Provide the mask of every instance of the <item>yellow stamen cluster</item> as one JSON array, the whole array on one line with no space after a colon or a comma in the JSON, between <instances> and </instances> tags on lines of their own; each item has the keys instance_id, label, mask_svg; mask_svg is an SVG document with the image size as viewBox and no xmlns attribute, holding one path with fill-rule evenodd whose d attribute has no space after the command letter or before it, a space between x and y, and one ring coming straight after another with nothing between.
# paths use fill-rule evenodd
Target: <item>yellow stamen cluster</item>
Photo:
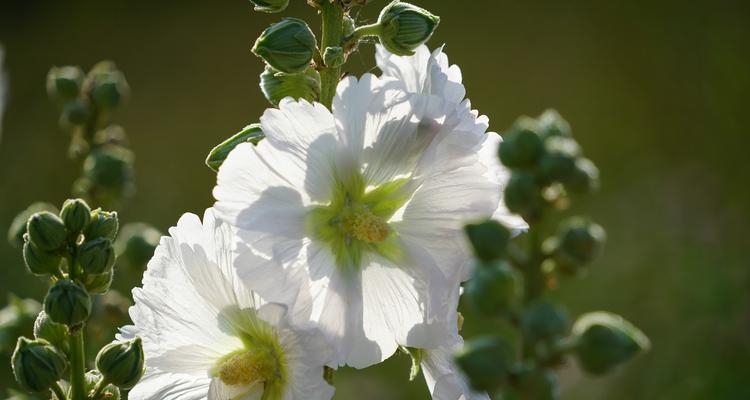
<instances>
[{"instance_id":1,"label":"yellow stamen cluster","mask_svg":"<svg viewBox=\"0 0 750 400\"><path fill-rule=\"evenodd\" d=\"M260 381L268 381L274 378L276 374L276 363L272 355L264 352L243 351L229 356L221 365L218 372L219 377L226 385L245 385Z\"/></svg>"},{"instance_id":2,"label":"yellow stamen cluster","mask_svg":"<svg viewBox=\"0 0 750 400\"><path fill-rule=\"evenodd\" d=\"M343 223L343 228L348 234L361 241L369 243L379 243L385 240L390 232L387 222L375 215L369 209L361 209L345 217Z\"/></svg>"}]
</instances>

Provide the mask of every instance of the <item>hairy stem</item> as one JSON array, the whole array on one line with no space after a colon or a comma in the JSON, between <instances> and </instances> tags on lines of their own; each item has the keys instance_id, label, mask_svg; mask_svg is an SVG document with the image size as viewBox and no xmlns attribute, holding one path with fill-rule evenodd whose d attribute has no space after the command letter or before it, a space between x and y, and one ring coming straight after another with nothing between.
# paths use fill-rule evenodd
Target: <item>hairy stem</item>
<instances>
[{"instance_id":1,"label":"hairy stem","mask_svg":"<svg viewBox=\"0 0 750 400\"><path fill-rule=\"evenodd\" d=\"M341 46L343 35L344 10L337 2L325 1L321 3L322 27L321 54L328 47L332 47ZM331 110L332 103L341 74L341 66L336 67L324 66L321 71L321 89L320 102Z\"/></svg>"},{"instance_id":2,"label":"hairy stem","mask_svg":"<svg viewBox=\"0 0 750 400\"><path fill-rule=\"evenodd\" d=\"M83 326L69 336L70 340L70 373L71 395L71 400L86 400L87 396L85 389L85 374L86 370L85 361L85 347L83 333Z\"/></svg>"},{"instance_id":3,"label":"hairy stem","mask_svg":"<svg viewBox=\"0 0 750 400\"><path fill-rule=\"evenodd\" d=\"M51 387L52 392L54 393L58 400L67 400L67 397L64 392L60 386L56 381Z\"/></svg>"}]
</instances>

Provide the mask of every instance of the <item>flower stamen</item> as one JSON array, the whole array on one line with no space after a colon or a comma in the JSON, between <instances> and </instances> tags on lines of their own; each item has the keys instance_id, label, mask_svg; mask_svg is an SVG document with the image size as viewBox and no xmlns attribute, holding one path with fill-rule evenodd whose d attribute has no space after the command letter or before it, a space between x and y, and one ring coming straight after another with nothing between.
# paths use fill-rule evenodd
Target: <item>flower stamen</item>
<instances>
[{"instance_id":1,"label":"flower stamen","mask_svg":"<svg viewBox=\"0 0 750 400\"><path fill-rule=\"evenodd\" d=\"M375 215L368 208L364 208L345 216L342 222L342 228L347 234L361 241L368 243L379 243L384 241L388 236L390 232L387 222L383 219Z\"/></svg>"}]
</instances>

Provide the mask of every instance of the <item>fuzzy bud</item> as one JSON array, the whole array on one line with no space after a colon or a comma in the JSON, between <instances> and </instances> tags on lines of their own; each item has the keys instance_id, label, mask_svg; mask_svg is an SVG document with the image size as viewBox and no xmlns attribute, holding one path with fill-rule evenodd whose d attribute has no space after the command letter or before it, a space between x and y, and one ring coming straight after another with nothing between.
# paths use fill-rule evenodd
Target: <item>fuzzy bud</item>
<instances>
[{"instance_id":1,"label":"fuzzy bud","mask_svg":"<svg viewBox=\"0 0 750 400\"><path fill-rule=\"evenodd\" d=\"M493 262L481 262L476 265L471 279L464 286L466 296L472 308L483 315L492 316L504 315L519 307L523 286L521 275L507 263L503 261L495 261Z\"/></svg>"},{"instance_id":2,"label":"fuzzy bud","mask_svg":"<svg viewBox=\"0 0 750 400\"><path fill-rule=\"evenodd\" d=\"M61 255L54 253L45 251L39 248L28 240L23 247L23 256L25 264L31 273L38 275L55 274L59 272L59 268L62 257Z\"/></svg>"},{"instance_id":3,"label":"fuzzy bud","mask_svg":"<svg viewBox=\"0 0 750 400\"><path fill-rule=\"evenodd\" d=\"M101 381L102 377L101 372L94 370L92 370L85 373L85 387L87 393L91 393L96 388L97 384ZM108 384L102 389L101 394L97 399L108 400L120 400L121 396L119 388L111 384Z\"/></svg>"},{"instance_id":4,"label":"fuzzy bud","mask_svg":"<svg viewBox=\"0 0 750 400\"><path fill-rule=\"evenodd\" d=\"M576 159L581 155L581 149L577 142L572 138L555 136L545 140L544 144L545 152L539 163L541 173L548 181L568 182L572 175L575 168Z\"/></svg>"},{"instance_id":5,"label":"fuzzy bud","mask_svg":"<svg viewBox=\"0 0 750 400\"><path fill-rule=\"evenodd\" d=\"M296 100L303 99L310 101L316 100L320 94L321 88L321 81L320 74L314 69L310 68L301 73L295 74L288 74L277 71L267 65L264 71L260 76L260 88L267 100L274 105L278 105L281 100L287 97L291 97Z\"/></svg>"},{"instance_id":6,"label":"fuzzy bud","mask_svg":"<svg viewBox=\"0 0 750 400\"><path fill-rule=\"evenodd\" d=\"M38 315L34 323L33 329L34 337L38 339L43 339L47 341L51 344L65 353L67 353L69 348L68 329L65 325L53 322L45 312L41 311Z\"/></svg>"},{"instance_id":7,"label":"fuzzy bud","mask_svg":"<svg viewBox=\"0 0 750 400\"><path fill-rule=\"evenodd\" d=\"M205 162L208 167L217 172L231 151L238 145L242 143L249 142L253 144L256 144L265 137L264 133L262 132L260 124L252 124L247 126L240 131L229 138L212 149Z\"/></svg>"},{"instance_id":8,"label":"fuzzy bud","mask_svg":"<svg viewBox=\"0 0 750 400\"><path fill-rule=\"evenodd\" d=\"M546 300L541 300L530 304L521 317L521 329L526 339L531 343L535 343L541 341L551 341L562 337L568 333L570 321L567 313L564 308Z\"/></svg>"},{"instance_id":9,"label":"fuzzy bud","mask_svg":"<svg viewBox=\"0 0 750 400\"><path fill-rule=\"evenodd\" d=\"M503 382L512 366L514 360L514 356L512 347L502 339L494 336L481 336L470 339L466 342L461 352L455 356L455 362L462 369L469 381L470 386L477 391L486 391L490 392L496 389Z\"/></svg>"},{"instance_id":10,"label":"fuzzy bud","mask_svg":"<svg viewBox=\"0 0 750 400\"><path fill-rule=\"evenodd\" d=\"M31 216L38 212L48 211L56 215L58 212L57 208L52 204L43 202L35 202L17 215L13 220L8 231L8 241L12 246L17 248L22 246L24 243L24 236L27 231L27 222Z\"/></svg>"},{"instance_id":11,"label":"fuzzy bud","mask_svg":"<svg viewBox=\"0 0 750 400\"><path fill-rule=\"evenodd\" d=\"M118 216L116 211L110 212L102 211L99 207L91 212L91 217L90 222L84 233L86 240L92 240L96 238L105 238L111 240L115 239L119 227Z\"/></svg>"},{"instance_id":12,"label":"fuzzy bud","mask_svg":"<svg viewBox=\"0 0 750 400\"><path fill-rule=\"evenodd\" d=\"M79 262L86 274L101 274L111 269L115 262L115 252L111 240L104 238L98 238L84 242L79 248Z\"/></svg>"},{"instance_id":13,"label":"fuzzy bud","mask_svg":"<svg viewBox=\"0 0 750 400\"><path fill-rule=\"evenodd\" d=\"M511 237L510 231L498 222L491 220L479 223L466 225L464 229L471 243L477 258L484 261L491 261L503 258L507 253L507 247Z\"/></svg>"},{"instance_id":14,"label":"fuzzy bud","mask_svg":"<svg viewBox=\"0 0 750 400\"><path fill-rule=\"evenodd\" d=\"M67 361L64 355L44 340L32 340L22 337L18 339L17 345L12 357L12 361L13 373L17 382L24 390L35 393L43 392L47 390L61 378L67 366Z\"/></svg>"},{"instance_id":15,"label":"fuzzy bud","mask_svg":"<svg viewBox=\"0 0 750 400\"><path fill-rule=\"evenodd\" d=\"M545 243L545 248L552 249L552 251L546 250L552 254L557 266L561 268L564 272L575 273L598 256L606 240L606 233L600 225L581 218L574 217L567 220L562 223L557 236Z\"/></svg>"},{"instance_id":16,"label":"fuzzy bud","mask_svg":"<svg viewBox=\"0 0 750 400\"><path fill-rule=\"evenodd\" d=\"M593 192L599 189L599 171L593 162L585 158L578 158L575 162L574 168L565 185L566 189L573 193L580 193L580 194Z\"/></svg>"},{"instance_id":17,"label":"fuzzy bud","mask_svg":"<svg viewBox=\"0 0 750 400\"><path fill-rule=\"evenodd\" d=\"M286 73L300 73L308 68L315 52L317 51L317 44L316 39L309 27L304 21L294 18L287 18L273 25L266 29L256 41L252 52L263 59L269 65L276 70Z\"/></svg>"},{"instance_id":18,"label":"fuzzy bud","mask_svg":"<svg viewBox=\"0 0 750 400\"><path fill-rule=\"evenodd\" d=\"M509 210L515 213L522 215L524 218L531 219L538 217L545 203L541 193L541 189L533 175L523 171L513 171L504 192L504 201Z\"/></svg>"},{"instance_id":19,"label":"fuzzy bud","mask_svg":"<svg viewBox=\"0 0 750 400\"><path fill-rule=\"evenodd\" d=\"M439 17L422 8L398 0L394 0L381 11L378 22L380 29L380 41L385 48L392 53L403 56L413 55L415 49L429 40L436 29L440 21Z\"/></svg>"},{"instance_id":20,"label":"fuzzy bud","mask_svg":"<svg viewBox=\"0 0 750 400\"><path fill-rule=\"evenodd\" d=\"M89 295L83 286L78 283L68 279L63 279L56 282L49 290L44 301L44 310L52 321L57 323L66 325L70 327L78 325L86 321L91 311L92 303Z\"/></svg>"},{"instance_id":21,"label":"fuzzy bud","mask_svg":"<svg viewBox=\"0 0 750 400\"><path fill-rule=\"evenodd\" d=\"M120 105L129 94L129 87L123 74L120 71L114 70L95 74L93 78L93 88L91 94L94 103L98 109L105 111L110 111Z\"/></svg>"},{"instance_id":22,"label":"fuzzy bud","mask_svg":"<svg viewBox=\"0 0 750 400\"><path fill-rule=\"evenodd\" d=\"M88 274L83 278L83 282L84 286L89 293L94 294L104 294L110 289L113 278L114 273L114 269L110 268L110 269L103 273L99 274Z\"/></svg>"},{"instance_id":23,"label":"fuzzy bud","mask_svg":"<svg viewBox=\"0 0 750 400\"><path fill-rule=\"evenodd\" d=\"M46 211L34 214L30 217L27 224L27 230L30 241L37 247L42 250L49 251L54 251L59 249L66 243L67 235L63 221L56 215Z\"/></svg>"},{"instance_id":24,"label":"fuzzy bud","mask_svg":"<svg viewBox=\"0 0 750 400\"><path fill-rule=\"evenodd\" d=\"M81 88L84 74L80 67L72 66L65 66L61 67L52 67L48 73L47 78L47 91L50 98L60 101L68 101L74 99L79 95Z\"/></svg>"},{"instance_id":25,"label":"fuzzy bud","mask_svg":"<svg viewBox=\"0 0 750 400\"><path fill-rule=\"evenodd\" d=\"M96 358L96 366L106 380L112 384L123 389L130 389L139 381L144 371L144 354L141 339L137 337L131 340L123 342L113 342L102 348Z\"/></svg>"},{"instance_id":26,"label":"fuzzy bud","mask_svg":"<svg viewBox=\"0 0 750 400\"><path fill-rule=\"evenodd\" d=\"M593 312L581 316L574 325L573 332L577 339L575 353L582 368L590 374L598 375L606 373L640 353L647 350L650 346L649 340L640 330L618 315L606 312Z\"/></svg>"},{"instance_id":27,"label":"fuzzy bud","mask_svg":"<svg viewBox=\"0 0 750 400\"><path fill-rule=\"evenodd\" d=\"M70 234L77 235L83 231L89 223L91 210L87 203L81 199L67 199L64 203L60 213L60 216L67 230Z\"/></svg>"},{"instance_id":28,"label":"fuzzy bud","mask_svg":"<svg viewBox=\"0 0 750 400\"><path fill-rule=\"evenodd\" d=\"M522 117L517 120L508 132L504 135L503 140L499 147L499 156L502 163L506 166L512 168L530 168L534 166L541 157L544 151L544 144L538 132L539 127L536 121L527 117Z\"/></svg>"}]
</instances>

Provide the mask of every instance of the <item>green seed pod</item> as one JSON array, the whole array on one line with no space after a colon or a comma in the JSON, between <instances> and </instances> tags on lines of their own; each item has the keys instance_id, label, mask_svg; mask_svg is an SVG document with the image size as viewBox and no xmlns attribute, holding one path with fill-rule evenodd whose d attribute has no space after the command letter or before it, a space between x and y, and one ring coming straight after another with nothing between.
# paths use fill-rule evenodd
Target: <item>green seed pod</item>
<instances>
[{"instance_id":1,"label":"green seed pod","mask_svg":"<svg viewBox=\"0 0 750 400\"><path fill-rule=\"evenodd\" d=\"M61 114L59 123L62 128L68 128L72 126L81 126L87 123L91 114L90 107L85 101L77 99L65 103Z\"/></svg>"},{"instance_id":2,"label":"green seed pod","mask_svg":"<svg viewBox=\"0 0 750 400\"><path fill-rule=\"evenodd\" d=\"M205 162L208 167L217 172L221 166L229 154L235 147L241 143L248 142L256 144L265 137L261 129L260 124L252 124L247 126L241 131L235 134L212 149Z\"/></svg>"},{"instance_id":3,"label":"green seed pod","mask_svg":"<svg viewBox=\"0 0 750 400\"><path fill-rule=\"evenodd\" d=\"M4 354L12 352L19 336L30 335L29 327L33 324L34 319L41 309L41 304L35 300L31 299L21 299L12 293L8 293L8 304L0 310L0 353Z\"/></svg>"},{"instance_id":4,"label":"green seed pod","mask_svg":"<svg viewBox=\"0 0 750 400\"><path fill-rule=\"evenodd\" d=\"M102 348L96 358L96 367L108 382L123 389L130 389L139 381L144 371L144 356L142 344L140 337L124 342L113 342Z\"/></svg>"},{"instance_id":5,"label":"green seed pod","mask_svg":"<svg viewBox=\"0 0 750 400\"><path fill-rule=\"evenodd\" d=\"M514 362L514 356L512 347L502 339L494 336L478 336L466 342L461 352L455 356L455 362L462 369L469 381L470 385L474 390L492 392L502 384Z\"/></svg>"},{"instance_id":6,"label":"green seed pod","mask_svg":"<svg viewBox=\"0 0 750 400\"><path fill-rule=\"evenodd\" d=\"M91 311L92 303L89 295L83 286L78 283L68 279L63 279L56 282L49 290L44 301L44 310L52 321L69 327L78 325L86 321Z\"/></svg>"},{"instance_id":7,"label":"green seed pod","mask_svg":"<svg viewBox=\"0 0 750 400\"><path fill-rule=\"evenodd\" d=\"M34 245L40 249L51 252L60 249L66 243L67 235L63 221L56 215L46 211L34 214L30 217L27 224L27 230L29 238Z\"/></svg>"},{"instance_id":8,"label":"green seed pod","mask_svg":"<svg viewBox=\"0 0 750 400\"><path fill-rule=\"evenodd\" d=\"M504 165L511 168L530 168L534 166L542 156L544 151L544 144L538 132L539 128L536 121L527 117L522 117L517 120L508 132L504 135L503 140L499 147L499 158Z\"/></svg>"},{"instance_id":9,"label":"green seed pod","mask_svg":"<svg viewBox=\"0 0 750 400\"><path fill-rule=\"evenodd\" d=\"M48 211L54 214L58 214L58 210L53 204L42 202L35 202L23 211L18 214L13 220L8 231L8 241L12 246L17 248L22 246L25 242L23 238L27 230L27 222L32 215L43 211Z\"/></svg>"},{"instance_id":10,"label":"green seed pod","mask_svg":"<svg viewBox=\"0 0 750 400\"><path fill-rule=\"evenodd\" d=\"M110 289L113 278L114 273L114 269L110 268L109 270L101 274L91 274L87 275L83 278L83 282L84 286L89 293L94 294L102 294L106 293Z\"/></svg>"},{"instance_id":11,"label":"green seed pod","mask_svg":"<svg viewBox=\"0 0 750 400\"><path fill-rule=\"evenodd\" d=\"M111 241L115 239L118 231L119 225L117 212L115 211L110 212L101 210L101 208L97 208L91 212L91 216L90 223L84 231L85 240L92 240L98 238L103 238L108 239Z\"/></svg>"},{"instance_id":12,"label":"green seed pod","mask_svg":"<svg viewBox=\"0 0 750 400\"><path fill-rule=\"evenodd\" d=\"M519 307L523 288L522 276L507 263L503 261L495 261L493 262L478 263L475 267L472 277L464 286L464 294L467 298L471 307L476 311L487 316L505 315Z\"/></svg>"},{"instance_id":13,"label":"green seed pod","mask_svg":"<svg viewBox=\"0 0 750 400\"><path fill-rule=\"evenodd\" d=\"M79 262L86 274L101 274L111 269L115 262L115 251L111 241L105 238L97 238L92 240L88 240L79 247Z\"/></svg>"},{"instance_id":14,"label":"green seed pod","mask_svg":"<svg viewBox=\"0 0 750 400\"><path fill-rule=\"evenodd\" d=\"M30 242L25 242L23 249L23 256L25 264L32 274L39 275L55 274L59 272L59 267L62 259L61 255L55 253L42 250L32 243Z\"/></svg>"},{"instance_id":15,"label":"green seed pod","mask_svg":"<svg viewBox=\"0 0 750 400\"><path fill-rule=\"evenodd\" d=\"M541 114L538 119L539 131L543 139L556 136L569 137L571 136L571 129L569 123L561 117L557 111L552 109L548 109Z\"/></svg>"},{"instance_id":16,"label":"green seed pod","mask_svg":"<svg viewBox=\"0 0 750 400\"><path fill-rule=\"evenodd\" d=\"M591 160L584 158L578 158L575 162L575 166L565 185L568 190L573 193L590 193L599 189L599 171Z\"/></svg>"},{"instance_id":17,"label":"green seed pod","mask_svg":"<svg viewBox=\"0 0 750 400\"><path fill-rule=\"evenodd\" d=\"M85 373L85 383L86 393L91 393L96 387L102 377L101 372L94 370L92 370ZM97 399L110 400L120 400L121 396L119 388L109 383L102 391L102 395Z\"/></svg>"},{"instance_id":18,"label":"green seed pod","mask_svg":"<svg viewBox=\"0 0 750 400\"><path fill-rule=\"evenodd\" d=\"M579 271L582 267L595 259L601 251L606 240L606 233L600 225L578 217L574 217L567 220L562 223L557 236L551 245L545 245L545 247L549 247L554 249L552 253L555 262L564 272L573 273Z\"/></svg>"},{"instance_id":19,"label":"green seed pod","mask_svg":"<svg viewBox=\"0 0 750 400\"><path fill-rule=\"evenodd\" d=\"M440 21L439 17L424 9L408 3L404 3L399 0L394 0L380 12L378 23L380 27L379 37L382 45L393 54L404 56L413 55L415 49L429 40L435 31Z\"/></svg>"},{"instance_id":20,"label":"green seed pod","mask_svg":"<svg viewBox=\"0 0 750 400\"><path fill-rule=\"evenodd\" d=\"M573 138L555 136L547 139L544 143L545 152L540 161L540 172L548 181L568 182L574 172L576 160L581 154L580 147Z\"/></svg>"},{"instance_id":21,"label":"green seed pod","mask_svg":"<svg viewBox=\"0 0 750 400\"><path fill-rule=\"evenodd\" d=\"M514 387L515 398L527 400L559 400L561 397L560 388L555 373L547 369L537 370L529 371L521 375L517 383Z\"/></svg>"},{"instance_id":22,"label":"green seed pod","mask_svg":"<svg viewBox=\"0 0 750 400\"><path fill-rule=\"evenodd\" d=\"M65 66L61 67L52 67L48 73L47 78L47 91L50 98L60 101L68 101L76 98L80 94L83 78L83 72L80 67L74 66Z\"/></svg>"},{"instance_id":23,"label":"green seed pod","mask_svg":"<svg viewBox=\"0 0 750 400\"><path fill-rule=\"evenodd\" d=\"M570 323L568 315L566 311L563 307L546 300L540 300L531 304L523 313L521 317L521 329L525 338L531 343L535 343L541 341L551 341L565 336L568 332Z\"/></svg>"},{"instance_id":24,"label":"green seed pod","mask_svg":"<svg viewBox=\"0 0 750 400\"><path fill-rule=\"evenodd\" d=\"M34 337L37 339L43 339L47 341L52 345L66 354L69 352L68 328L64 325L53 322L45 312L41 311L38 315L34 323L33 329Z\"/></svg>"},{"instance_id":25,"label":"green seed pod","mask_svg":"<svg viewBox=\"0 0 750 400\"><path fill-rule=\"evenodd\" d=\"M254 6L254 10L256 11L268 13L278 13L286 9L289 3L289 0L249 0Z\"/></svg>"},{"instance_id":26,"label":"green seed pod","mask_svg":"<svg viewBox=\"0 0 750 400\"><path fill-rule=\"evenodd\" d=\"M252 52L263 59L269 65L276 70L286 73L300 73L308 68L317 49L316 39L309 27L304 21L294 18L287 18L273 25L266 29L256 41Z\"/></svg>"},{"instance_id":27,"label":"green seed pod","mask_svg":"<svg viewBox=\"0 0 750 400\"><path fill-rule=\"evenodd\" d=\"M143 270L148 262L152 257L161 239L162 233L155 228L145 223L130 223L123 227L115 243L118 265L123 265L130 268L138 270Z\"/></svg>"},{"instance_id":28,"label":"green seed pod","mask_svg":"<svg viewBox=\"0 0 750 400\"><path fill-rule=\"evenodd\" d=\"M260 76L260 88L267 100L274 105L278 105L281 100L287 97L291 97L296 100L303 99L310 101L314 101L319 97L321 88L321 80L319 72L311 68L302 73L296 74L287 74L276 71L268 65Z\"/></svg>"},{"instance_id":29,"label":"green seed pod","mask_svg":"<svg viewBox=\"0 0 750 400\"><path fill-rule=\"evenodd\" d=\"M76 236L84 230L89 223L91 210L87 203L81 199L67 199L64 203L60 213L60 216L63 221L66 228L69 233Z\"/></svg>"},{"instance_id":30,"label":"green seed pod","mask_svg":"<svg viewBox=\"0 0 750 400\"><path fill-rule=\"evenodd\" d=\"M483 222L474 224L467 224L464 228L466 234L473 247L476 257L484 261L491 261L500 259L505 257L507 253L507 248L511 237L511 233L508 229L498 222L493 220L488 220Z\"/></svg>"},{"instance_id":31,"label":"green seed pod","mask_svg":"<svg viewBox=\"0 0 750 400\"><path fill-rule=\"evenodd\" d=\"M515 213L519 214L528 219L533 219L539 216L545 204L541 193L541 189L533 175L523 171L513 171L504 192L504 201L509 210Z\"/></svg>"},{"instance_id":32,"label":"green seed pod","mask_svg":"<svg viewBox=\"0 0 750 400\"><path fill-rule=\"evenodd\" d=\"M12 361L13 373L17 382L24 390L35 393L43 392L47 390L63 376L63 373L67 367L67 362L65 356L47 342L43 340L32 340L22 337L18 339L17 345L12 357Z\"/></svg>"},{"instance_id":33,"label":"green seed pod","mask_svg":"<svg viewBox=\"0 0 750 400\"><path fill-rule=\"evenodd\" d=\"M606 312L593 312L581 316L574 325L573 332L578 340L575 352L580 365L586 372L595 375L607 373L619 365L631 359L638 354L649 349L650 345L648 338L640 330L618 315Z\"/></svg>"}]
</instances>

